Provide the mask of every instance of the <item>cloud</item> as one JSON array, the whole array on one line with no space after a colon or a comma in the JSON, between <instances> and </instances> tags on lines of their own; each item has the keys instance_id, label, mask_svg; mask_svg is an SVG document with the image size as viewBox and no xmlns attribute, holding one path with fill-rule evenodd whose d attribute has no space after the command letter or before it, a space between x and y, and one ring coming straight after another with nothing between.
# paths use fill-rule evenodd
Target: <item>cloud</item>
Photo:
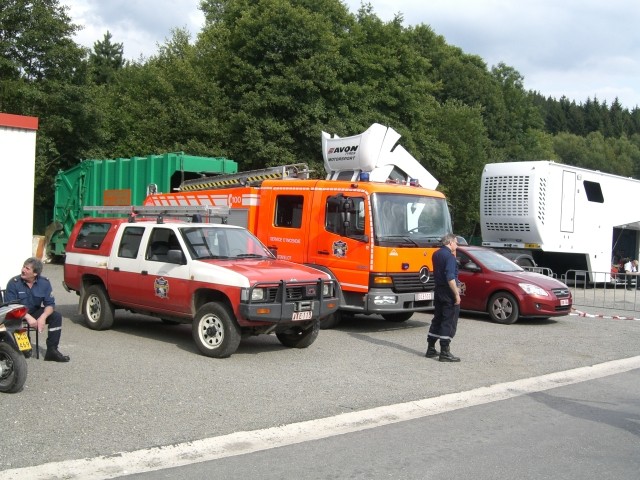
<instances>
[{"instance_id":1,"label":"cloud","mask_svg":"<svg viewBox=\"0 0 640 480\"><path fill-rule=\"evenodd\" d=\"M466 53L480 55L490 68L502 62L514 68L524 76L524 87L558 99L563 95L579 103L595 97L610 104L618 96L623 106L631 109L640 105L640 11L636 0L476 0L364 0L372 5L374 14L387 21L399 12L403 16L405 25L427 24L449 44L457 46ZM157 46L170 37L172 29L185 27L195 37L204 24L204 17L198 8L200 0L61 0L61 4L69 5L72 21L85 27L76 38L80 44L90 47L109 30L115 42L123 42L126 58L149 57L157 52ZM342 0L355 14L361 5L360 0Z\"/></svg>"},{"instance_id":2,"label":"cloud","mask_svg":"<svg viewBox=\"0 0 640 480\"><path fill-rule=\"evenodd\" d=\"M92 47L94 42L102 40L107 30L112 34L114 42L124 44L124 57L132 60L157 54L158 47L171 37L171 30L178 28L186 28L194 38L204 25L204 16L198 8L199 0L92 0L63 0L61 4L69 6L69 14L73 22L83 27L77 36L76 41L84 46Z\"/></svg>"}]
</instances>

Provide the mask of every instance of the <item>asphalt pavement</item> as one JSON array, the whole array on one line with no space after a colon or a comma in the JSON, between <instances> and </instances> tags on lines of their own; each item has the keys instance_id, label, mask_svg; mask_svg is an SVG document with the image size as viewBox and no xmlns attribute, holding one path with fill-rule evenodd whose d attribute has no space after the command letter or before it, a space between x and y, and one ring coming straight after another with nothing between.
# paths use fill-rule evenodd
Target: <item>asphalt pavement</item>
<instances>
[{"instance_id":1,"label":"asphalt pavement","mask_svg":"<svg viewBox=\"0 0 640 480\"><path fill-rule=\"evenodd\" d=\"M62 265L47 265L44 272L53 282L59 311L64 317L61 351L71 356L71 363L61 364L29 358L29 373L23 393L2 396L0 419L4 435L0 452L0 471L47 463L109 455L214 437L240 431L251 431L454 393L640 355L640 321L616 318L612 315L591 317L574 315L548 320L521 321L509 326L491 323L486 316L464 314L451 350L463 360L458 364L447 364L424 358L430 314L419 314L403 324L393 324L376 317L358 317L333 330L323 330L311 348L298 350L284 348L273 335L245 338L234 355L226 359L212 359L200 355L193 343L189 325L171 326L151 318L118 311L113 329L101 332L89 330L78 313L76 296L61 289Z\"/></svg>"}]
</instances>

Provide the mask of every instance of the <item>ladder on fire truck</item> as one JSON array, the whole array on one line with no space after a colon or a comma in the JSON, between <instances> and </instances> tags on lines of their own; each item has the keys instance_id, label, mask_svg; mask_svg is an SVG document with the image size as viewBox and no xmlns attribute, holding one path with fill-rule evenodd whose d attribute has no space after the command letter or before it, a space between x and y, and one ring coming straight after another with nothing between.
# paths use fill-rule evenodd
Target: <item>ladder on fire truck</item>
<instances>
[{"instance_id":1,"label":"ladder on fire truck","mask_svg":"<svg viewBox=\"0 0 640 480\"><path fill-rule=\"evenodd\" d=\"M164 217L181 218L187 218L194 222L207 222L215 218L220 218L224 224L229 214L229 207L225 206L201 205L189 205L185 206L85 206L83 210L101 214L117 214L129 216L129 222L135 222L137 217L145 218L156 217L158 223L162 223Z\"/></svg>"},{"instance_id":2,"label":"ladder on fire truck","mask_svg":"<svg viewBox=\"0 0 640 480\"><path fill-rule=\"evenodd\" d=\"M212 176L196 179L184 181L180 187L179 191L192 191L234 187L255 186L259 186L264 180L277 179L308 179L310 172L307 164L302 163L271 167L232 174Z\"/></svg>"}]
</instances>

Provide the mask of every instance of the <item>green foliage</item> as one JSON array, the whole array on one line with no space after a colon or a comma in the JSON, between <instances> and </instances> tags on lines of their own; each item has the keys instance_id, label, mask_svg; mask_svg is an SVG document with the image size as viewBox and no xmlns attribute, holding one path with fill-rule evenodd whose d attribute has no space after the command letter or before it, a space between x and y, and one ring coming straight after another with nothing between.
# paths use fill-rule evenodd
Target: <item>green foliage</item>
<instances>
[{"instance_id":1,"label":"green foliage","mask_svg":"<svg viewBox=\"0 0 640 480\"><path fill-rule=\"evenodd\" d=\"M366 2L354 16L340 0L203 0L199 3L207 21L193 44L187 31L176 28L154 56L134 62L123 62L123 44L116 42L108 31L89 51L75 44L72 38L77 29L58 0L5 0L0 8L0 111L40 117L36 162L36 205L51 208L53 198L52 176L86 158L128 157L178 151L196 155L229 157L239 162L242 170L287 163L307 162L322 176L321 131L347 136L362 132L375 122L391 126L403 136L400 143L431 171L448 197L457 233L471 234L479 216L480 175L487 162L546 159L640 178L640 109L626 110L616 99L611 106L590 98L580 105L563 97L559 101L525 90L523 77L512 67L500 63L489 70L483 59L450 45L427 25L405 27L401 16L383 22Z\"/></svg>"}]
</instances>

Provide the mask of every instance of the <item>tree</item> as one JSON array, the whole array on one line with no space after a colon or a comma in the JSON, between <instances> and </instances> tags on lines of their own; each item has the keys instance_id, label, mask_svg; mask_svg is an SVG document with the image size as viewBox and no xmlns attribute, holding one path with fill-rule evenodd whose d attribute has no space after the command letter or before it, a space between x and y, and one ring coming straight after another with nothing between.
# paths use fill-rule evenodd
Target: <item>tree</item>
<instances>
[{"instance_id":1,"label":"tree","mask_svg":"<svg viewBox=\"0 0 640 480\"><path fill-rule=\"evenodd\" d=\"M108 30L104 36L102 41L97 41L94 43L93 50L90 54L89 59L94 82L98 84L104 84L110 82L115 72L124 66L123 53L123 43L111 43L112 35Z\"/></svg>"}]
</instances>

